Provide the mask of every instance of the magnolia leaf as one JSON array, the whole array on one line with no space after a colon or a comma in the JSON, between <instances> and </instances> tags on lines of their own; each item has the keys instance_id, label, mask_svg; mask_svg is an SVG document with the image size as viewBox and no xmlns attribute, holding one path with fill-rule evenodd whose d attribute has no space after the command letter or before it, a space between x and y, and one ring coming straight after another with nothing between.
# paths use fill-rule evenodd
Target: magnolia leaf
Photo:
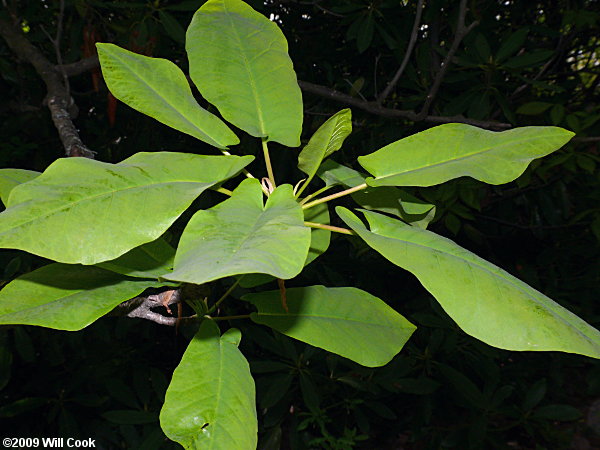
<instances>
[{"instance_id":1,"label":"magnolia leaf","mask_svg":"<svg viewBox=\"0 0 600 450\"><path fill-rule=\"evenodd\" d=\"M241 337L240 331L233 328L220 336L219 328L213 321L205 320L190 343L172 377L160 415L161 428L170 439L179 443L186 449L241 450L255 450L257 445L257 419L255 399L255 388L248 363L238 348Z\"/></svg>"},{"instance_id":2,"label":"magnolia leaf","mask_svg":"<svg viewBox=\"0 0 600 450\"><path fill-rule=\"evenodd\" d=\"M381 214L363 211L371 227L370 232L355 215L345 208L339 206L336 210L344 222L351 228L370 246L390 261L414 274L428 291L435 297L449 316L468 334L492 346L510 350L562 351L600 358L600 332L549 298L498 267L482 259L451 241L432 232L408 226L399 221Z\"/></svg>"},{"instance_id":3,"label":"magnolia leaf","mask_svg":"<svg viewBox=\"0 0 600 450\"><path fill-rule=\"evenodd\" d=\"M73 331L79 330L87 326L110 311L122 302L137 296L147 288L161 286L155 282L130 278L96 267L53 263L19 277L7 284L0 292L0 324L13 324L36 325L55 329Z\"/></svg>"},{"instance_id":4,"label":"magnolia leaf","mask_svg":"<svg viewBox=\"0 0 600 450\"><path fill-rule=\"evenodd\" d=\"M323 180L327 186L337 185L341 185L349 187L355 187L365 183L365 177L359 172L353 169L338 163L331 159L330 159L323 162L320 166L317 172L317 176Z\"/></svg>"},{"instance_id":5,"label":"magnolia leaf","mask_svg":"<svg viewBox=\"0 0 600 450\"><path fill-rule=\"evenodd\" d=\"M0 247L21 249L59 262L93 264L117 258L132 248L157 239L204 190L236 174L254 158L250 156L207 156L169 152L138 153L118 164L109 164L85 158L63 158L54 162L38 177L13 189L9 198L10 207L0 214Z\"/></svg>"},{"instance_id":6,"label":"magnolia leaf","mask_svg":"<svg viewBox=\"0 0 600 450\"><path fill-rule=\"evenodd\" d=\"M116 259L98 264L98 267L132 277L156 279L173 268L173 262L175 254L175 249L169 245L162 237L154 241L142 245L133 249Z\"/></svg>"},{"instance_id":7,"label":"magnolia leaf","mask_svg":"<svg viewBox=\"0 0 600 450\"><path fill-rule=\"evenodd\" d=\"M208 210L198 211L192 218L184 230L177 251L173 273L162 276L169 280L201 284L228 276L250 273L262 273L285 279L292 278L299 274L303 267L309 250L311 235L309 228L304 226L303 213L301 208L294 198L291 185L279 185L270 195L265 205L263 205L263 195L259 180L246 178L234 191L230 198Z\"/></svg>"},{"instance_id":8,"label":"magnolia leaf","mask_svg":"<svg viewBox=\"0 0 600 450\"><path fill-rule=\"evenodd\" d=\"M287 41L278 26L240 0L209 0L195 13L186 35L186 50L188 54L191 78L204 98L217 107L223 117L233 124L251 135L292 147L299 147L303 116L302 96L288 51Z\"/></svg>"},{"instance_id":9,"label":"magnolia leaf","mask_svg":"<svg viewBox=\"0 0 600 450\"><path fill-rule=\"evenodd\" d=\"M8 202L9 195L13 188L18 185L34 179L41 174L39 172L22 169L0 169L0 198L5 205L9 207Z\"/></svg>"},{"instance_id":10,"label":"magnolia leaf","mask_svg":"<svg viewBox=\"0 0 600 450\"><path fill-rule=\"evenodd\" d=\"M283 308L279 290L245 295L241 298L257 306L258 312L250 315L254 322L266 325L286 335L345 357L365 366L372 367L385 365L400 351L416 328L409 322L380 299L362 290L350 287L330 288L323 286L312 286L301 288L290 288L286 290L288 312Z\"/></svg>"},{"instance_id":11,"label":"magnolia leaf","mask_svg":"<svg viewBox=\"0 0 600 450\"><path fill-rule=\"evenodd\" d=\"M566 144L575 133L556 127L522 127L500 132L495 132L460 123L450 123L431 128L390 144L371 154L357 158L359 163L375 177L366 180L370 186L431 186L462 176L468 176L487 183L496 185L509 182L521 175L532 160L549 154Z\"/></svg>"},{"instance_id":12,"label":"magnolia leaf","mask_svg":"<svg viewBox=\"0 0 600 450\"><path fill-rule=\"evenodd\" d=\"M239 139L221 119L202 108L196 101L184 73L173 63L165 59L149 57L137 54L108 43L97 43L98 54L104 78L110 91L115 97L134 109L152 117L162 123L216 147L223 149L239 143Z\"/></svg>"},{"instance_id":13,"label":"magnolia leaf","mask_svg":"<svg viewBox=\"0 0 600 450\"><path fill-rule=\"evenodd\" d=\"M326 251L330 243L331 231L317 228L310 228L311 234L311 241L308 254L304 263L305 267L319 256ZM327 204L323 203L308 209L303 210L305 221L326 224L330 224L330 217ZM240 276L240 286L246 288L256 287L276 280L274 276L258 273L253 274L248 274Z\"/></svg>"},{"instance_id":14,"label":"magnolia leaf","mask_svg":"<svg viewBox=\"0 0 600 450\"><path fill-rule=\"evenodd\" d=\"M310 180L314 176L322 162L326 158L336 151L340 149L347 136L351 133L352 129L351 113L350 109L343 109L328 119L313 135L298 156L298 168L308 175Z\"/></svg>"}]
</instances>

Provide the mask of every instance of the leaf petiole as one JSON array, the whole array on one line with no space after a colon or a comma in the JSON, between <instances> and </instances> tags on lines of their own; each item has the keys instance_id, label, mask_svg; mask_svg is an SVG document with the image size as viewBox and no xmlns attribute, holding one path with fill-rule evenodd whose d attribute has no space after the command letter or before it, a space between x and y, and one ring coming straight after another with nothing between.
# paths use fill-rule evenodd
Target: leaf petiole
<instances>
[{"instance_id":1,"label":"leaf petiole","mask_svg":"<svg viewBox=\"0 0 600 450\"><path fill-rule=\"evenodd\" d=\"M209 315L215 311L218 307L225 299L229 297L229 296L238 285L243 277L242 275L241 277L236 280L232 285L215 303L212 307L208 309L206 315Z\"/></svg>"},{"instance_id":2,"label":"leaf petiole","mask_svg":"<svg viewBox=\"0 0 600 450\"><path fill-rule=\"evenodd\" d=\"M304 205L306 203L312 198L319 195L335 186L335 185L331 184L333 185L327 185L321 188L313 193L308 195L298 203L300 203L300 205Z\"/></svg>"},{"instance_id":3,"label":"leaf petiole","mask_svg":"<svg viewBox=\"0 0 600 450\"><path fill-rule=\"evenodd\" d=\"M324 203L337 198L354 193L355 192L365 189L368 187L366 183L364 183L349 189L327 196L302 205L302 209L307 209L322 203Z\"/></svg>"},{"instance_id":4,"label":"leaf petiole","mask_svg":"<svg viewBox=\"0 0 600 450\"><path fill-rule=\"evenodd\" d=\"M270 180L275 189L276 185L273 171L269 154L267 142L266 140L262 140L261 143L262 143L263 153L264 157L269 180Z\"/></svg>"},{"instance_id":5,"label":"leaf petiole","mask_svg":"<svg viewBox=\"0 0 600 450\"><path fill-rule=\"evenodd\" d=\"M357 234L353 231L345 228L339 227L323 224L311 222L304 222L304 225L308 227L322 229L343 234L351 235L355 235Z\"/></svg>"}]
</instances>

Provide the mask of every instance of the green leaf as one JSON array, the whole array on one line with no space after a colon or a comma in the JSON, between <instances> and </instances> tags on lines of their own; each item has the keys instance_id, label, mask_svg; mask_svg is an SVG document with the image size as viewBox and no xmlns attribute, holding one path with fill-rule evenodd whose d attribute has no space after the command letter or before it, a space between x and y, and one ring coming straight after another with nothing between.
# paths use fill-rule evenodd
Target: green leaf
<instances>
[{"instance_id":1,"label":"green leaf","mask_svg":"<svg viewBox=\"0 0 600 450\"><path fill-rule=\"evenodd\" d=\"M176 19L170 14L164 10L160 10L159 13L160 20L165 30L169 36L177 43L184 44L185 40L185 31Z\"/></svg>"},{"instance_id":2,"label":"green leaf","mask_svg":"<svg viewBox=\"0 0 600 450\"><path fill-rule=\"evenodd\" d=\"M311 228L311 240L308 254L304 264L305 266L314 260L328 249L330 243L331 233L329 230ZM314 207L304 210L304 221L330 225L330 217L327 203L323 203L314 206Z\"/></svg>"},{"instance_id":3,"label":"green leaf","mask_svg":"<svg viewBox=\"0 0 600 450\"><path fill-rule=\"evenodd\" d=\"M172 270L175 253L175 249L169 245L162 237L156 240L135 248L114 260L98 264L98 267L132 277L147 278L157 278L166 273L166 271Z\"/></svg>"},{"instance_id":4,"label":"green leaf","mask_svg":"<svg viewBox=\"0 0 600 450\"><path fill-rule=\"evenodd\" d=\"M546 155L558 149L571 139L574 133L557 127L522 127L500 132L494 132L464 124L452 123L438 126L397 141L369 155L358 157L359 163L376 178L367 178L367 183L371 186L431 186L462 176L468 176L490 184L502 184L513 180L522 174L532 160Z\"/></svg>"},{"instance_id":5,"label":"green leaf","mask_svg":"<svg viewBox=\"0 0 600 450\"><path fill-rule=\"evenodd\" d=\"M324 181L327 186L336 185L341 185L349 187L355 187L364 183L365 183L365 177L359 172L353 169L338 163L330 159L321 164L316 174Z\"/></svg>"},{"instance_id":6,"label":"green leaf","mask_svg":"<svg viewBox=\"0 0 600 450\"><path fill-rule=\"evenodd\" d=\"M73 331L82 329L110 311L120 303L138 295L147 288L161 286L155 282L130 278L96 267L61 264L50 264L21 276L6 285L0 292L0 324L15 324L34 325L63 330Z\"/></svg>"},{"instance_id":7,"label":"green leaf","mask_svg":"<svg viewBox=\"0 0 600 450\"><path fill-rule=\"evenodd\" d=\"M205 320L189 345L179 365L175 370L165 398L165 402L160 414L160 421L162 429L169 438L179 443L186 449L255 450L257 445L257 419L255 401L255 386L246 360L238 348L241 337L239 330L231 328L221 336L214 322Z\"/></svg>"},{"instance_id":8,"label":"green leaf","mask_svg":"<svg viewBox=\"0 0 600 450\"><path fill-rule=\"evenodd\" d=\"M507 61L504 65L507 68L513 69L517 69L529 67L534 67L539 65L553 56L556 50L541 50L539 51L534 51L530 53L525 53L514 57Z\"/></svg>"},{"instance_id":9,"label":"green leaf","mask_svg":"<svg viewBox=\"0 0 600 450\"><path fill-rule=\"evenodd\" d=\"M190 75L203 97L218 108L224 118L251 135L292 147L299 147L303 116L302 96L288 51L287 41L278 26L240 0L208 0L194 15L186 36L186 45L190 66Z\"/></svg>"},{"instance_id":10,"label":"green leaf","mask_svg":"<svg viewBox=\"0 0 600 450\"><path fill-rule=\"evenodd\" d=\"M573 421L582 417L582 412L578 409L572 406L563 404L554 404L540 407L533 412L530 417L537 419L545 420L568 421Z\"/></svg>"},{"instance_id":11,"label":"green leaf","mask_svg":"<svg viewBox=\"0 0 600 450\"><path fill-rule=\"evenodd\" d=\"M305 266L312 262L319 256L326 251L330 244L331 232L327 230L315 228L310 228L311 234L311 241L308 253L304 265ZM327 204L323 203L308 209L303 210L304 214L304 220L308 222L312 222L324 224L330 224L330 217ZM240 286L246 288L256 287L270 282L274 282L276 278L270 275L257 273L253 274L241 275Z\"/></svg>"},{"instance_id":12,"label":"green leaf","mask_svg":"<svg viewBox=\"0 0 600 450\"><path fill-rule=\"evenodd\" d=\"M308 175L309 179L312 179L323 160L336 151L340 149L347 136L351 133L352 129L351 113L350 109L343 109L332 116L315 132L298 156L298 168Z\"/></svg>"},{"instance_id":13,"label":"green leaf","mask_svg":"<svg viewBox=\"0 0 600 450\"><path fill-rule=\"evenodd\" d=\"M115 97L136 110L152 117L168 126L190 135L213 146L223 149L239 143L239 139L219 118L200 107L194 98L189 84L183 72L172 62L164 59L149 57L137 54L108 43L96 44L104 78L110 91Z\"/></svg>"},{"instance_id":14,"label":"green leaf","mask_svg":"<svg viewBox=\"0 0 600 450\"><path fill-rule=\"evenodd\" d=\"M392 187L382 186L384 187L371 187L351 194L354 201L365 209L380 211L395 215L411 225L426 228L435 215L435 206L421 200L405 191ZM326 160L319 169L318 175L328 185L340 184L349 187L355 187L365 183L365 176L359 172L330 160Z\"/></svg>"},{"instance_id":15,"label":"green leaf","mask_svg":"<svg viewBox=\"0 0 600 450\"><path fill-rule=\"evenodd\" d=\"M379 211L394 215L400 218L404 221L420 228L426 228L435 215L435 206L423 201L400 189L389 186L383 186L381 187L369 188L352 194L352 198L362 207L366 209Z\"/></svg>"},{"instance_id":16,"label":"green leaf","mask_svg":"<svg viewBox=\"0 0 600 450\"><path fill-rule=\"evenodd\" d=\"M0 169L0 198L5 205L8 206L8 201L9 195L13 188L18 185L34 179L41 174L39 172L21 169Z\"/></svg>"},{"instance_id":17,"label":"green leaf","mask_svg":"<svg viewBox=\"0 0 600 450\"><path fill-rule=\"evenodd\" d=\"M369 13L366 17L362 22L358 30L357 35L357 49L359 53L363 53L370 45L372 41L374 33L375 23L373 16Z\"/></svg>"},{"instance_id":18,"label":"green leaf","mask_svg":"<svg viewBox=\"0 0 600 450\"><path fill-rule=\"evenodd\" d=\"M309 228L304 226L303 213L301 208L294 198L291 185L280 185L271 194L263 206L263 195L259 181L255 179L246 179L234 191L230 198L208 210L196 212L183 232L176 255L174 271L163 277L170 280L200 284L228 276L250 273L263 273L284 279L292 278L299 274L304 265L310 245L311 235Z\"/></svg>"},{"instance_id":19,"label":"green leaf","mask_svg":"<svg viewBox=\"0 0 600 450\"><path fill-rule=\"evenodd\" d=\"M496 61L502 62L517 52L522 46L525 42L530 28L525 27L519 29L513 33L506 39L502 43L495 57Z\"/></svg>"},{"instance_id":20,"label":"green leaf","mask_svg":"<svg viewBox=\"0 0 600 450\"><path fill-rule=\"evenodd\" d=\"M118 164L109 164L85 158L62 158L50 165L42 175L13 189L9 198L10 207L0 214L0 247L21 249L59 262L93 264L117 258L132 248L157 239L204 190L236 174L254 158L250 156L208 156L167 152L138 153Z\"/></svg>"},{"instance_id":21,"label":"green leaf","mask_svg":"<svg viewBox=\"0 0 600 450\"><path fill-rule=\"evenodd\" d=\"M257 306L258 312L250 315L254 322L266 325L286 335L350 359L365 366L372 367L385 365L400 351L416 328L409 322L380 299L362 290L350 287L330 288L323 286L310 286L310 287L286 289L288 312L283 308L279 290L245 295L241 298Z\"/></svg>"},{"instance_id":22,"label":"green leaf","mask_svg":"<svg viewBox=\"0 0 600 450\"><path fill-rule=\"evenodd\" d=\"M408 226L396 220L377 213L363 211L371 227L370 232L359 219L347 209L338 206L336 210L344 222L350 227L370 246L390 261L414 274L428 291L436 298L446 312L466 333L491 345L508 350L565 351L600 358L600 332L552 300L496 266L480 258L449 240L428 231Z\"/></svg>"},{"instance_id":23,"label":"green leaf","mask_svg":"<svg viewBox=\"0 0 600 450\"><path fill-rule=\"evenodd\" d=\"M529 102L522 105L516 110L516 114L529 115L539 115L543 113L554 105L548 102L532 101L534 102Z\"/></svg>"}]
</instances>

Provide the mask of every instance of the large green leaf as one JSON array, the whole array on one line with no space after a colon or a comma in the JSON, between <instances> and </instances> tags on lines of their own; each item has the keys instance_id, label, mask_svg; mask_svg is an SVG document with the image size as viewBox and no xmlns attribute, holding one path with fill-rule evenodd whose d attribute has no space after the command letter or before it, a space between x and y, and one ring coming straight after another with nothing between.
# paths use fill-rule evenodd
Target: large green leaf
<instances>
[{"instance_id":1,"label":"large green leaf","mask_svg":"<svg viewBox=\"0 0 600 450\"><path fill-rule=\"evenodd\" d=\"M120 303L138 295L147 288L160 286L155 282L130 278L97 267L53 263L19 277L8 284L0 291L0 324L17 324L34 325L63 330L73 331L82 329L110 311Z\"/></svg>"},{"instance_id":2,"label":"large green leaf","mask_svg":"<svg viewBox=\"0 0 600 450\"><path fill-rule=\"evenodd\" d=\"M9 197L10 208L0 214L0 247L20 249L61 262L91 264L111 260L140 245L157 239L204 190L236 174L254 158L247 156L206 156L167 152L139 153L118 164L110 164L84 158L67 158L56 160L44 173L33 180L15 187Z\"/></svg>"},{"instance_id":3,"label":"large green leaf","mask_svg":"<svg viewBox=\"0 0 600 450\"><path fill-rule=\"evenodd\" d=\"M322 162L326 158L336 151L340 149L347 136L351 133L352 129L351 113L350 109L343 109L328 119L313 135L298 156L298 168L308 175L310 180L314 176Z\"/></svg>"},{"instance_id":4,"label":"large green leaf","mask_svg":"<svg viewBox=\"0 0 600 450\"><path fill-rule=\"evenodd\" d=\"M359 219L347 209L338 206L336 210L342 219L370 246L392 262L416 275L425 288L436 298L444 309L465 332L489 344L500 348L512 350L564 351L600 358L600 332L552 300L498 267L482 259L451 241L428 231L406 225L392 218L373 212L363 211L371 227L370 232Z\"/></svg>"},{"instance_id":5,"label":"large green leaf","mask_svg":"<svg viewBox=\"0 0 600 450\"><path fill-rule=\"evenodd\" d=\"M5 205L8 206L8 201L9 195L13 188L18 185L31 180L40 175L39 172L22 169L0 169L0 198Z\"/></svg>"},{"instance_id":6,"label":"large green leaf","mask_svg":"<svg viewBox=\"0 0 600 450\"><path fill-rule=\"evenodd\" d=\"M195 100L188 82L183 72L173 63L165 59L149 57L130 52L113 44L97 43L97 47L103 75L109 89L114 96L136 110L148 115L169 126L219 148L223 149L239 143L239 139L219 118L202 108Z\"/></svg>"},{"instance_id":7,"label":"large green leaf","mask_svg":"<svg viewBox=\"0 0 600 450\"><path fill-rule=\"evenodd\" d=\"M401 349L414 331L416 327L381 300L362 290L350 287L330 288L323 286L312 286L301 288L291 288L286 291L288 311L283 308L279 291L270 291L253 294L247 294L241 298L257 306L258 312L250 315L254 322L269 326L286 335L345 357L365 366L372 367L384 365L392 359Z\"/></svg>"},{"instance_id":8,"label":"large green leaf","mask_svg":"<svg viewBox=\"0 0 600 450\"><path fill-rule=\"evenodd\" d=\"M468 176L490 184L500 184L509 182L521 175L532 160L546 155L560 148L571 139L574 133L557 127L525 127L499 132L490 131L464 124L452 123L438 126L397 141L371 154L359 157L359 163L376 178L367 178L367 183L371 186L432 186L457 177Z\"/></svg>"},{"instance_id":9,"label":"large green leaf","mask_svg":"<svg viewBox=\"0 0 600 450\"><path fill-rule=\"evenodd\" d=\"M423 201L403 190L388 186L370 187L351 194L353 200L365 209L380 211L395 215L411 225L426 228L435 215L435 206ZM332 160L326 160L318 170L318 176L328 185L342 185L348 187L355 187L366 182L365 177L360 172L340 164Z\"/></svg>"},{"instance_id":10,"label":"large green leaf","mask_svg":"<svg viewBox=\"0 0 600 450\"><path fill-rule=\"evenodd\" d=\"M166 273L167 271L172 270L175 253L175 249L169 245L162 237L154 241L142 245L133 249L116 259L98 264L99 267L118 273L132 277L145 278L158 278Z\"/></svg>"},{"instance_id":11,"label":"large green leaf","mask_svg":"<svg viewBox=\"0 0 600 450\"><path fill-rule=\"evenodd\" d=\"M255 387L250 372L248 363L238 348L241 337L239 330L231 328L221 336L217 324L206 319L189 345L174 373L166 393L165 402L160 414L161 427L169 438L179 443L186 449L209 450L255 450L257 445L257 418L255 402Z\"/></svg>"},{"instance_id":12,"label":"large green leaf","mask_svg":"<svg viewBox=\"0 0 600 450\"><path fill-rule=\"evenodd\" d=\"M304 226L303 212L299 204L295 201L291 185L280 185L273 191L264 206L262 190L259 181L255 179L246 179L234 191L231 197L213 208L196 213L185 228L180 241L175 259L174 271L163 278L172 280L200 284L228 276L250 273L262 273L285 279L292 278L300 273L307 257L311 239L310 229Z\"/></svg>"},{"instance_id":13,"label":"large green leaf","mask_svg":"<svg viewBox=\"0 0 600 450\"><path fill-rule=\"evenodd\" d=\"M260 137L292 147L299 146L303 115L302 99L285 38L278 26L240 0L209 0L195 13L186 35L186 48L189 60L191 77L204 98L217 107L225 119L253 136Z\"/></svg>"}]
</instances>

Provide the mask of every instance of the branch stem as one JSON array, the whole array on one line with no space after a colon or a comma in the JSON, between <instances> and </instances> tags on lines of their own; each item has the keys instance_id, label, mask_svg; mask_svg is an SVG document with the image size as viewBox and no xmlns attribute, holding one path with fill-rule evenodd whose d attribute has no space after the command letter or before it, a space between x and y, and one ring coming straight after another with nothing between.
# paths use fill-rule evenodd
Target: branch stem
<instances>
[{"instance_id":1,"label":"branch stem","mask_svg":"<svg viewBox=\"0 0 600 450\"><path fill-rule=\"evenodd\" d=\"M351 194L358 191L365 189L368 187L366 183L362 184L354 187L322 198L313 201L302 205L302 209L307 209L317 205L323 203L327 202L336 198Z\"/></svg>"},{"instance_id":2,"label":"branch stem","mask_svg":"<svg viewBox=\"0 0 600 450\"><path fill-rule=\"evenodd\" d=\"M313 228L321 229L348 235L354 235L357 234L353 231L345 228L339 227L323 224L311 222L304 222L304 225L308 227Z\"/></svg>"},{"instance_id":3,"label":"branch stem","mask_svg":"<svg viewBox=\"0 0 600 450\"><path fill-rule=\"evenodd\" d=\"M403 60L398 70L392 79L378 98L377 102L381 104L389 95L398 82L406 67L409 61L417 39L424 3L424 0L419 0L416 9L416 15L409 41Z\"/></svg>"}]
</instances>

